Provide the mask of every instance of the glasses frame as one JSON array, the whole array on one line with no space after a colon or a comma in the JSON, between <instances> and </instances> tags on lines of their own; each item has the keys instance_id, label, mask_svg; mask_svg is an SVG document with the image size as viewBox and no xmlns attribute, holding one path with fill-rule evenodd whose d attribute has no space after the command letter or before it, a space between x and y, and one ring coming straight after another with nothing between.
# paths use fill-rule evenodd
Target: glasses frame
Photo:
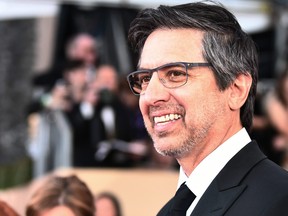
<instances>
[{"instance_id":1,"label":"glasses frame","mask_svg":"<svg viewBox=\"0 0 288 216\"><path fill-rule=\"evenodd\" d=\"M164 67L168 67L170 66L177 65L181 64L185 66L186 74L186 79L184 83L178 86L174 87L168 87L163 83L162 79L159 79L162 85L167 88L171 89L180 87L186 84L188 79L188 69L190 69L196 67L208 67L212 66L212 64L207 62L199 62L195 63L187 62L175 62L171 63L168 63L157 67L152 69L148 69L138 70L131 73L127 75L127 80L130 88L133 94L138 96L142 94L143 93L138 93L133 89L132 82L130 82L130 77L136 74L145 72L146 73L152 74L155 72L157 72ZM148 84L149 86L149 83Z\"/></svg>"}]
</instances>

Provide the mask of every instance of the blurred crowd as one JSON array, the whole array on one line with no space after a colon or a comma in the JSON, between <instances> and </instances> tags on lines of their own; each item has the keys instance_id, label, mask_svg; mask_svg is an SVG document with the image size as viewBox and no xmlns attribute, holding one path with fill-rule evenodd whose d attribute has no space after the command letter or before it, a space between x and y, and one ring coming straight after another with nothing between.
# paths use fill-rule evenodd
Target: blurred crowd
<instances>
[{"instance_id":1,"label":"blurred crowd","mask_svg":"<svg viewBox=\"0 0 288 216\"><path fill-rule=\"evenodd\" d=\"M258 92L255 103L255 112L253 120L253 128L251 132L251 136L259 142L264 153L272 160L279 165L288 170L288 69L286 69L276 77L275 81L263 90Z\"/></svg>"},{"instance_id":2,"label":"blurred crowd","mask_svg":"<svg viewBox=\"0 0 288 216\"><path fill-rule=\"evenodd\" d=\"M97 43L94 37L85 33L81 33L74 36L66 45L66 54L67 60L56 67L59 73L53 73L48 80L48 84L43 86L41 93L36 94L28 109L29 139L28 151L34 162L34 176L40 176L59 167L140 167L157 167L174 168L175 162L171 159L162 157L155 153L149 137L146 131L138 105L138 98L131 93L125 76L121 75L112 64L100 64L97 47ZM38 83L43 77L38 78Z\"/></svg>"}]
</instances>

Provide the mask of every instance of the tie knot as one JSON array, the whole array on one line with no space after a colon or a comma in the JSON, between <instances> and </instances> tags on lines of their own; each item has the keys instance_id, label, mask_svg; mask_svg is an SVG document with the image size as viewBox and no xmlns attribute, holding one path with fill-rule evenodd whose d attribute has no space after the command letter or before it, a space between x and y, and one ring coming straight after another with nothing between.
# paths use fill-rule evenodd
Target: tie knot
<instances>
[{"instance_id":1,"label":"tie knot","mask_svg":"<svg viewBox=\"0 0 288 216\"><path fill-rule=\"evenodd\" d=\"M174 216L179 215L179 216L182 215L182 216L186 215L186 212L189 207L195 198L196 197L193 192L189 189L185 183L183 183L177 191L173 199L173 204L171 210L172 215Z\"/></svg>"},{"instance_id":2,"label":"tie knot","mask_svg":"<svg viewBox=\"0 0 288 216\"><path fill-rule=\"evenodd\" d=\"M185 182L181 184L181 185L176 192L175 196L177 196L179 193L190 192L193 194L186 184Z\"/></svg>"}]
</instances>

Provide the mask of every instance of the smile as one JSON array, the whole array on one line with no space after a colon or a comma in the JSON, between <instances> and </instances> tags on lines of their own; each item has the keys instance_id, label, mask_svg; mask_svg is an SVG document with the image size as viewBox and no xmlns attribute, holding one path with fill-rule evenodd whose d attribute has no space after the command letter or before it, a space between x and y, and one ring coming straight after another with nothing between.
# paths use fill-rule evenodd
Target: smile
<instances>
[{"instance_id":1,"label":"smile","mask_svg":"<svg viewBox=\"0 0 288 216\"><path fill-rule=\"evenodd\" d=\"M155 124L160 123L162 123L170 121L176 120L181 118L181 115L177 114L167 114L167 115L156 117L154 117L154 122Z\"/></svg>"}]
</instances>

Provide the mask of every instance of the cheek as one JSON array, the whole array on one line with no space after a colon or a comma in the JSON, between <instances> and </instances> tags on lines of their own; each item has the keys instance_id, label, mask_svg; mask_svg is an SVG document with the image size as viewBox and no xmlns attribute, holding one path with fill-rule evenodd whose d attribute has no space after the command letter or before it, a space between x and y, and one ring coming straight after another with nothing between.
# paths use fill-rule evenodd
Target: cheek
<instances>
[{"instance_id":1,"label":"cheek","mask_svg":"<svg viewBox=\"0 0 288 216\"><path fill-rule=\"evenodd\" d=\"M148 129L153 126L152 125L152 124L150 120L149 114L149 110L148 106L149 107L143 100L143 98L141 101L141 97L140 95L139 102L139 106L144 122L147 129Z\"/></svg>"},{"instance_id":2,"label":"cheek","mask_svg":"<svg viewBox=\"0 0 288 216\"><path fill-rule=\"evenodd\" d=\"M140 95L139 102L139 107L141 112L144 117L145 113L147 113L147 111L144 111L148 109L146 108L142 98L141 97Z\"/></svg>"},{"instance_id":3,"label":"cheek","mask_svg":"<svg viewBox=\"0 0 288 216\"><path fill-rule=\"evenodd\" d=\"M207 89L205 90L204 88L195 93L190 92L192 91L186 91L185 96L183 93L180 97L179 95L178 101L184 108L186 113L185 116L185 120L188 122L193 121L191 122L195 122L211 118L214 117L211 120L215 119L215 116L220 115L222 112L223 107L225 102L221 99L223 99L223 95L217 90ZM221 110L221 113L217 113L220 112ZM184 98L185 100L182 99Z\"/></svg>"}]
</instances>

